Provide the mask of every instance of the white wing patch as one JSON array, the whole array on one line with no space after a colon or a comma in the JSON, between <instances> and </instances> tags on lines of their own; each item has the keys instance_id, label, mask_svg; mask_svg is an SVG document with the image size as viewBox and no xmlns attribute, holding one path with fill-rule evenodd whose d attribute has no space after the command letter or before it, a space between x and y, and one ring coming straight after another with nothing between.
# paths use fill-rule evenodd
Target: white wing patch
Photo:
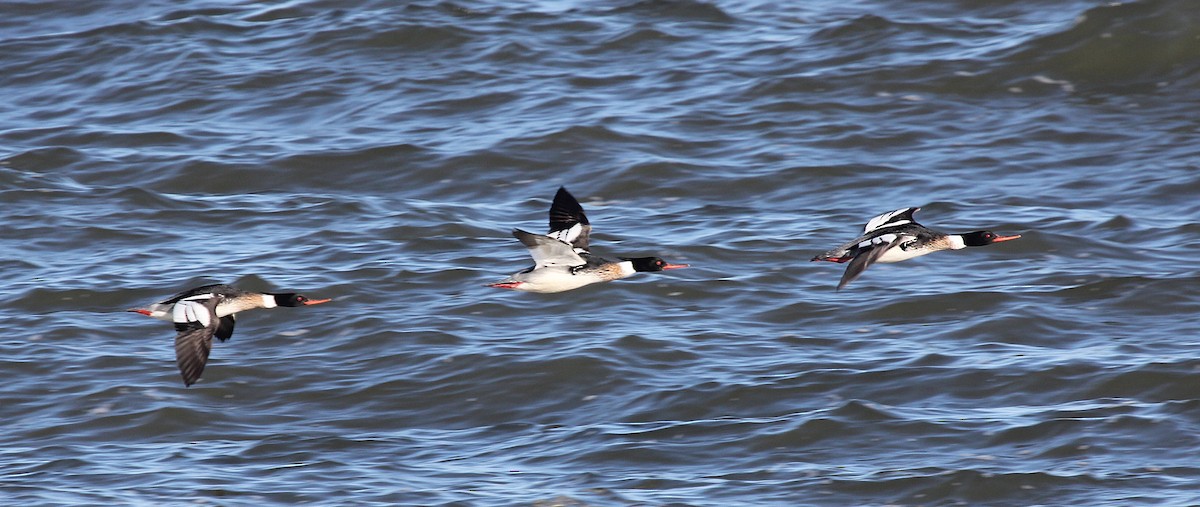
<instances>
[{"instance_id":1,"label":"white wing patch","mask_svg":"<svg viewBox=\"0 0 1200 507\"><path fill-rule=\"evenodd\" d=\"M863 249L878 246L889 244L897 240L899 235L890 233L878 236L862 242L858 244L858 248Z\"/></svg>"},{"instance_id":2,"label":"white wing patch","mask_svg":"<svg viewBox=\"0 0 1200 507\"><path fill-rule=\"evenodd\" d=\"M566 229L548 232L547 236L568 244L573 244L574 242L579 236L583 230L584 225L577 223Z\"/></svg>"},{"instance_id":3,"label":"white wing patch","mask_svg":"<svg viewBox=\"0 0 1200 507\"><path fill-rule=\"evenodd\" d=\"M870 220L865 227L863 233L866 234L886 226L888 227L909 224L913 222L907 219L892 220L899 215L902 215L910 210L915 210L915 208L903 208L878 215Z\"/></svg>"},{"instance_id":4,"label":"white wing patch","mask_svg":"<svg viewBox=\"0 0 1200 507\"><path fill-rule=\"evenodd\" d=\"M206 327L210 325L210 313L202 301L212 296L199 296L186 299L179 302L174 305L173 314L173 322L183 324L193 322L197 322Z\"/></svg>"}]
</instances>

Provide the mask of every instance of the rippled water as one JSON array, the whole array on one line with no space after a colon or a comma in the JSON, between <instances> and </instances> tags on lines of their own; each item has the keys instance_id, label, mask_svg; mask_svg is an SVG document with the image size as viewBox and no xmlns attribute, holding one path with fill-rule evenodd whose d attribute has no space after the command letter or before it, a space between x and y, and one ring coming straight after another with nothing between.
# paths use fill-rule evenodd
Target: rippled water
<instances>
[{"instance_id":1,"label":"rippled water","mask_svg":"<svg viewBox=\"0 0 1200 507\"><path fill-rule=\"evenodd\" d=\"M0 0L0 177L4 339L0 343L0 496L6 504L287 504L472 505L1184 505L1200 503L1200 268L1200 115L1200 12L1191 1L825 1L800 3L664 1L542 2L85 2ZM482 287L530 263L508 230L544 228L549 200L560 184L580 198L594 224L593 250L600 255L655 255L694 266L553 295L515 293ZM217 344L201 383L185 389L174 364L171 325L122 311L210 281L336 298L328 305L247 313L232 341ZM874 267L844 291L834 291L843 267L807 259L850 238L878 212L921 205L920 220L935 229L1024 235L1019 241Z\"/></svg>"}]
</instances>

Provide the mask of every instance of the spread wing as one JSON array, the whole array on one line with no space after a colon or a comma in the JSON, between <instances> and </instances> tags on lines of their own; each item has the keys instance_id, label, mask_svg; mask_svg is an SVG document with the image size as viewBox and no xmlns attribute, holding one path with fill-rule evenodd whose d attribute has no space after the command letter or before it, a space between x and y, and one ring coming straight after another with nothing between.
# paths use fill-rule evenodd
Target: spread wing
<instances>
[{"instance_id":1,"label":"spread wing","mask_svg":"<svg viewBox=\"0 0 1200 507\"><path fill-rule=\"evenodd\" d=\"M535 269L550 266L577 266L586 264L586 260L582 258L572 245L551 237L531 233L518 229L514 229L512 234L526 246L535 263Z\"/></svg>"},{"instance_id":2,"label":"spread wing","mask_svg":"<svg viewBox=\"0 0 1200 507\"><path fill-rule=\"evenodd\" d=\"M568 244L575 248L581 249L585 251L588 249L588 239L591 228L582 207L578 202L564 187L560 187L554 198L552 205L549 211L549 232L547 236Z\"/></svg>"},{"instance_id":3,"label":"spread wing","mask_svg":"<svg viewBox=\"0 0 1200 507\"><path fill-rule=\"evenodd\" d=\"M867 269L891 249L912 238L908 236L893 234L885 234L862 242L856 246L854 256L850 261L837 287L839 290L856 279Z\"/></svg>"},{"instance_id":4,"label":"spread wing","mask_svg":"<svg viewBox=\"0 0 1200 507\"><path fill-rule=\"evenodd\" d=\"M915 207L910 207L896 210L881 214L868 221L864 228L863 235L868 234L876 230L888 227L910 224L916 224L913 214L921 208Z\"/></svg>"},{"instance_id":5,"label":"spread wing","mask_svg":"<svg viewBox=\"0 0 1200 507\"><path fill-rule=\"evenodd\" d=\"M218 296L203 297L197 296L177 302L172 314L177 332L175 347L177 363L186 387L190 386L200 378L209 356L212 346L212 339L221 319L216 318L215 308L222 298Z\"/></svg>"}]
</instances>

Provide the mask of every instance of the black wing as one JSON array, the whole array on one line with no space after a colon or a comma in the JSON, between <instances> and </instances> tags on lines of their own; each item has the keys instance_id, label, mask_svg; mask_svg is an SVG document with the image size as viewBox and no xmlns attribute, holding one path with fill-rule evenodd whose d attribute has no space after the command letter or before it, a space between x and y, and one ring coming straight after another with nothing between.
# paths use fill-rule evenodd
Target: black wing
<instances>
[{"instance_id":1,"label":"black wing","mask_svg":"<svg viewBox=\"0 0 1200 507\"><path fill-rule=\"evenodd\" d=\"M220 341L224 342L231 338L235 325L235 315L232 314L221 318L220 317L218 325L215 331L215 335Z\"/></svg>"},{"instance_id":2,"label":"black wing","mask_svg":"<svg viewBox=\"0 0 1200 507\"><path fill-rule=\"evenodd\" d=\"M889 250L903 242L902 237L898 237L891 242L877 245L870 248L860 250L858 254L850 261L836 289L839 290L857 278L869 267L873 264Z\"/></svg>"},{"instance_id":3,"label":"black wing","mask_svg":"<svg viewBox=\"0 0 1200 507\"><path fill-rule=\"evenodd\" d=\"M560 187L554 198L549 214L549 236L570 244L575 248L588 250L588 238L590 231L590 225L582 207L579 203L564 187Z\"/></svg>"},{"instance_id":4,"label":"black wing","mask_svg":"<svg viewBox=\"0 0 1200 507\"><path fill-rule=\"evenodd\" d=\"M216 316L215 308L222 298L214 297L205 301L202 305L204 310L208 312L208 324L204 325L199 321L194 320L174 323L178 332L175 341L176 360L186 387L195 383L200 377L204 369L212 347L212 339L220 321ZM188 301L179 304L196 304L196 302Z\"/></svg>"}]
</instances>

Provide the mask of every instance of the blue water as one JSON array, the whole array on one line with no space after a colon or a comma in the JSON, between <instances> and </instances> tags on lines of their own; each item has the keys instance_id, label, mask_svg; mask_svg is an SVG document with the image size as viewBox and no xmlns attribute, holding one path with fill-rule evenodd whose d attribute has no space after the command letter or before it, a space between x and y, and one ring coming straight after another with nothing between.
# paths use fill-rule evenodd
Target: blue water
<instances>
[{"instance_id":1,"label":"blue water","mask_svg":"<svg viewBox=\"0 0 1200 507\"><path fill-rule=\"evenodd\" d=\"M0 2L0 315L8 331L0 342L0 503L16 505L516 505L570 507L612 505L1191 505L1200 503L1199 217L1200 11L1188 0L1036 2L1022 1L744 3L719 1L493 2ZM562 184L579 198L593 223L592 251L607 257L654 255L693 266L547 296L483 287L531 263L510 229L544 230L549 199ZM200 383L185 389L175 365L171 325L123 311L214 281L335 300L325 305L244 313L231 342L217 343ZM846 289L834 291L844 266L808 259L854 237L878 213L910 206L930 229L1023 235L1016 241L873 267Z\"/></svg>"}]
</instances>

